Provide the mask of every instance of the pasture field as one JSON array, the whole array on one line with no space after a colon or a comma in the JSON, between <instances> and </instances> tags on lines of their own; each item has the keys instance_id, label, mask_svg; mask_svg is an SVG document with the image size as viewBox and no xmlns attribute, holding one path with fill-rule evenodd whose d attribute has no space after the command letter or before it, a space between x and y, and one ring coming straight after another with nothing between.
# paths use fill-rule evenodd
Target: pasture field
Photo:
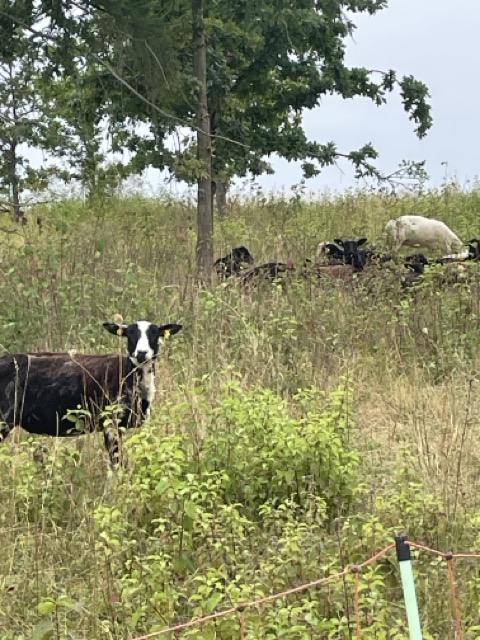
<instances>
[{"instance_id":1,"label":"pasture field","mask_svg":"<svg viewBox=\"0 0 480 640\"><path fill-rule=\"evenodd\" d=\"M47 440L16 431L0 447L0 639L9 640L58 638L108 640L134 637L313 580L370 557L404 530L415 541L444 550L480 550L480 269L470 264L465 282L438 288L429 279L414 293L406 293L391 279L359 277L354 287L299 280L245 291L218 281L212 290L199 290L194 279L196 213L193 205L177 200L131 197L88 206L72 199L37 210L44 220L41 232L33 222L19 231L23 242L10 242L11 233L0 236L0 346L6 350L124 351L124 344L104 331L101 323L119 312L126 321L182 322L184 330L166 343L158 365L158 393L151 423L125 438L126 468L116 476L110 475L100 433L74 440ZM311 200L264 195L230 203L227 216L216 224L216 258L245 243L259 262L313 257L318 241L363 233L375 243L387 219L413 212L445 220L464 241L480 234L480 191L447 184L441 190L401 196L362 191ZM352 575L321 588L299 593L247 612L248 640L352 639L356 637ZM362 571L360 601L363 638L402 640L409 638L396 562L389 556ZM414 560L425 640L456 638L445 562L422 552ZM456 560L455 568L466 639L480 638L480 564L473 560ZM239 619L235 616L167 637L230 640L238 637ZM32 456L39 443L49 450L41 463Z\"/></svg>"}]
</instances>

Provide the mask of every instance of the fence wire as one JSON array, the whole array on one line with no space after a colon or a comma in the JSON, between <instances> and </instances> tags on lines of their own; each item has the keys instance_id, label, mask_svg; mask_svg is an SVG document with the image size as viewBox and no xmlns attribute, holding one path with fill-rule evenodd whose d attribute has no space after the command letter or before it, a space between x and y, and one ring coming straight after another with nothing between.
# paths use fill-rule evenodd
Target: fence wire
<instances>
[{"instance_id":1,"label":"fence wire","mask_svg":"<svg viewBox=\"0 0 480 640\"><path fill-rule=\"evenodd\" d=\"M298 586L287 590L237 605L231 608L217 612L140 636L131 638L128 640L147 640L171 633L202 625L217 619L239 614L240 631L239 640L246 640L247 629L246 616L247 610L289 595L321 586L350 574L354 574L354 607L356 634L356 640L362 640L362 630L360 614L360 589L362 569L376 561L387 554L396 546L394 542L361 563L347 567L342 571ZM454 571L454 559L480 559L480 553L469 552L463 553L443 552L429 547L423 544L408 540L404 543L423 552L431 553L445 559L446 561L450 587L453 613L455 618L457 633L457 640L461 640L465 638Z\"/></svg>"}]
</instances>

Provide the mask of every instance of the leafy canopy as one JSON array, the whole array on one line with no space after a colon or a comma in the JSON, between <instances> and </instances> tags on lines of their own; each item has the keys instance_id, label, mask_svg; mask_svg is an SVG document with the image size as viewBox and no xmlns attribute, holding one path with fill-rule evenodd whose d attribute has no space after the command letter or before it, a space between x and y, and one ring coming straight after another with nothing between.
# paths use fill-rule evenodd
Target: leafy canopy
<instances>
[{"instance_id":1,"label":"leafy canopy","mask_svg":"<svg viewBox=\"0 0 480 640\"><path fill-rule=\"evenodd\" d=\"M289 160L301 160L305 177L312 176L341 157L347 158L356 168L357 176L380 175L373 163L378 154L369 142L356 151L340 151L333 141L317 142L307 138L302 121L303 111L320 105L326 95L337 94L346 99L362 96L381 106L393 90L399 91L406 111L421 139L432 125L427 86L412 76L398 77L394 70L376 71L345 65L345 46L355 29L354 15L363 12L374 14L387 6L386 0L245 0L205 0L205 23L208 46L208 95L212 134L213 174L227 181L234 176L257 175L272 171L269 156L277 154ZM90 87L97 81L96 97L84 107L103 114L108 121L113 149L129 149L134 157L126 171L140 172L146 167L168 168L180 179L195 181L203 170L198 161L194 131L197 87L193 68L192 5L185 0L78 0L74 3L42 0L35 4L37 19L41 17L49 26L41 31L56 44L45 48L52 66L60 73L76 76L78 59L72 57L72 50L82 52L81 61L92 69ZM171 133L176 133L175 145L171 144Z\"/></svg>"}]
</instances>

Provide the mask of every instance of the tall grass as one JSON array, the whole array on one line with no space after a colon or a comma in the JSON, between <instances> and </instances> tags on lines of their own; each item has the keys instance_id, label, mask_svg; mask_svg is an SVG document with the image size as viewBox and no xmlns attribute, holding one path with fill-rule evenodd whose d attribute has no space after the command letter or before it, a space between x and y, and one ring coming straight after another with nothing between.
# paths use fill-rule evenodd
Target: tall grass
<instances>
[{"instance_id":1,"label":"tall grass","mask_svg":"<svg viewBox=\"0 0 480 640\"><path fill-rule=\"evenodd\" d=\"M441 548L472 549L478 544L479 442L480 274L473 266L467 283L438 288L428 281L413 296L389 279L359 280L355 287L292 280L287 287L267 285L248 291L220 282L210 291L198 289L194 279L195 211L187 202L134 197L88 207L74 200L42 208L43 230L29 224L14 242L2 235L0 295L0 344L7 350L65 350L108 352L122 347L100 327L117 312L129 321L142 318L183 324L185 330L165 345L158 371L158 398L153 423L126 439L131 466L118 478L109 475L99 436L65 442L29 437L18 429L0 448L0 530L3 542L0 563L0 638L124 638L320 576L346 563L360 561L402 529L424 542ZM216 254L221 255L235 245L247 244L257 261L313 258L319 240L362 233L375 243L387 219L411 211L443 219L465 240L480 234L480 193L446 185L441 190L399 197L363 191L312 201L265 196L230 203L228 216L216 224ZM331 587L322 601L311 595L276 609L249 621L255 638L354 637L350 586ZM396 571L383 563L364 576L363 621L372 638L406 638ZM428 637L452 637L447 587L442 569L420 558L419 587ZM479 622L477 569L468 563L456 572L462 595L462 612L471 629ZM235 638L235 628L226 623L189 632L199 638ZM42 466L32 455L40 440L49 453Z\"/></svg>"}]
</instances>

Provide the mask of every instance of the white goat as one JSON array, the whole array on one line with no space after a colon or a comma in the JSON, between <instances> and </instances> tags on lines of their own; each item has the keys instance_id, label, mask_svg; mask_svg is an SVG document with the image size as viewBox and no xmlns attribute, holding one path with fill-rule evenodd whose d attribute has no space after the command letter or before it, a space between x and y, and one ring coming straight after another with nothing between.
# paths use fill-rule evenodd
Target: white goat
<instances>
[{"instance_id":1,"label":"white goat","mask_svg":"<svg viewBox=\"0 0 480 640\"><path fill-rule=\"evenodd\" d=\"M441 250L448 253L460 252L463 244L456 234L444 223L438 220L417 215L404 215L389 221L386 225L384 232L383 238L388 247L397 252L402 246L413 247L422 247L434 250Z\"/></svg>"}]
</instances>

